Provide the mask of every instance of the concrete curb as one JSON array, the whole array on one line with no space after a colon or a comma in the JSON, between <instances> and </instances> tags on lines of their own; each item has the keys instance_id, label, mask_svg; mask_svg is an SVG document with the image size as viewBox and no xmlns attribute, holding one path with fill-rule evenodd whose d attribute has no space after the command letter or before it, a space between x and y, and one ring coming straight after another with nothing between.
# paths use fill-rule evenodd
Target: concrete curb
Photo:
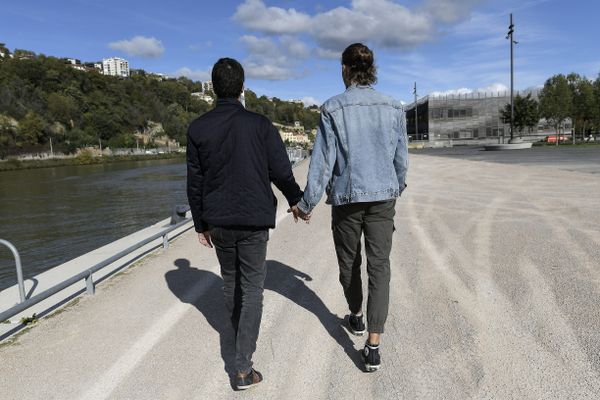
<instances>
[{"instance_id":1,"label":"concrete curb","mask_svg":"<svg viewBox=\"0 0 600 400\"><path fill-rule=\"evenodd\" d=\"M484 148L487 151L494 151L513 150L528 149L532 148L532 143L515 143L511 144L501 144L485 145Z\"/></svg>"}]
</instances>

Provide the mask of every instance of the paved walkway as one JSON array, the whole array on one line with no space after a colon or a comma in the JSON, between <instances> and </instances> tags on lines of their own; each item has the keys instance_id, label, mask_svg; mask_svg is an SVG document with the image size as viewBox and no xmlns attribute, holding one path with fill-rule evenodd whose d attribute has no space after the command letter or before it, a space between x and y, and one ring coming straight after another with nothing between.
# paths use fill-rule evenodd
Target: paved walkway
<instances>
[{"instance_id":1,"label":"paved walkway","mask_svg":"<svg viewBox=\"0 0 600 400\"><path fill-rule=\"evenodd\" d=\"M86 296L63 312L42 321L10 345L0 346L0 398L10 399L454 399L597 399L600 389L600 175L527 166L493 164L413 154L408 189L397 207L397 233L394 239L391 307L382 349L383 365L381 372L370 374L359 371L359 352L364 340L350 335L341 327L346 308L339 285L329 223L329 206L319 205L311 225L296 224L284 217L270 240L263 324L255 358L256 367L266 376L264 384L245 393L233 392L230 385L232 335L225 316L217 261L212 251L200 248L192 231L174 242L166 253L158 253L99 287L96 296ZM297 175L304 176L307 168L299 167Z\"/></svg>"}]
</instances>

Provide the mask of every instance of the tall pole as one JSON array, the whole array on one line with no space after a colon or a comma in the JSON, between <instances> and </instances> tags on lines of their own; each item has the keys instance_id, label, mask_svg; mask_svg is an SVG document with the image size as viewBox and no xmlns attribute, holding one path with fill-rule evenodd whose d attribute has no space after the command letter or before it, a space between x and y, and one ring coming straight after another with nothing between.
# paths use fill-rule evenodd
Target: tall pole
<instances>
[{"instance_id":1,"label":"tall pole","mask_svg":"<svg viewBox=\"0 0 600 400\"><path fill-rule=\"evenodd\" d=\"M418 101L417 88L417 84L415 81L414 85L414 89L413 94L414 92L415 106L415 136L416 140L419 140L418 125L418 109L417 111L418 106L417 101Z\"/></svg>"},{"instance_id":2,"label":"tall pole","mask_svg":"<svg viewBox=\"0 0 600 400\"><path fill-rule=\"evenodd\" d=\"M514 30L513 15L511 12L510 17L510 22L509 29L507 37L510 41L510 62L511 84L511 108L510 131L510 143L512 143L514 139L514 44L518 43L514 39Z\"/></svg>"},{"instance_id":3,"label":"tall pole","mask_svg":"<svg viewBox=\"0 0 600 400\"><path fill-rule=\"evenodd\" d=\"M53 154L53 148L52 139L51 137L49 138L50 142L50 156L52 159L54 155Z\"/></svg>"}]
</instances>

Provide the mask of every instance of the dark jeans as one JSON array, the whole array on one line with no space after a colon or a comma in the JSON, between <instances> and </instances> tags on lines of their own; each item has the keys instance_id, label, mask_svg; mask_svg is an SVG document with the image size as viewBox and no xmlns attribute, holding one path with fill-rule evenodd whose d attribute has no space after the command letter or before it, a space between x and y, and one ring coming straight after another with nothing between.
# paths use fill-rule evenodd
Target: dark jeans
<instances>
[{"instance_id":1,"label":"dark jeans","mask_svg":"<svg viewBox=\"0 0 600 400\"><path fill-rule=\"evenodd\" d=\"M266 277L266 268L265 264L267 244L269 234L267 229L234 229L215 227L210 230L211 236L221 268L221 272L224 283L223 289L227 308L231 314L231 319L235 334L236 368L238 372L249 372L252 366L252 356L255 351L262 315L264 282Z\"/></svg>"},{"instance_id":2,"label":"dark jeans","mask_svg":"<svg viewBox=\"0 0 600 400\"><path fill-rule=\"evenodd\" d=\"M361 272L361 237L364 232L367 261L368 287L367 316L368 331L372 333L383 333L389 306L390 256L394 226L395 206L396 200L380 202L357 203L332 207L332 224L333 236L340 272L339 279L351 312L356 313L361 310L363 299Z\"/></svg>"}]
</instances>

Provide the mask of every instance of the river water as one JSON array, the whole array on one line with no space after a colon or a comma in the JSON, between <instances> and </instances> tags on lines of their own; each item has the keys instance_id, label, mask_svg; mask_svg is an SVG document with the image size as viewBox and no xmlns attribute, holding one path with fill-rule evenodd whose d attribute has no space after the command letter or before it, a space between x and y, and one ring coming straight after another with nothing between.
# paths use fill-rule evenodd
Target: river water
<instances>
[{"instance_id":1,"label":"river water","mask_svg":"<svg viewBox=\"0 0 600 400\"><path fill-rule=\"evenodd\" d=\"M150 161L124 162L98 165L63 167L5 172L0 172L0 237L13 243L20 252L25 277L30 277L155 223L170 216L174 205L187 203L185 188L185 165L182 160L154 160ZM0 249L0 290L17 283L12 254L3 245Z\"/></svg>"}]
</instances>

